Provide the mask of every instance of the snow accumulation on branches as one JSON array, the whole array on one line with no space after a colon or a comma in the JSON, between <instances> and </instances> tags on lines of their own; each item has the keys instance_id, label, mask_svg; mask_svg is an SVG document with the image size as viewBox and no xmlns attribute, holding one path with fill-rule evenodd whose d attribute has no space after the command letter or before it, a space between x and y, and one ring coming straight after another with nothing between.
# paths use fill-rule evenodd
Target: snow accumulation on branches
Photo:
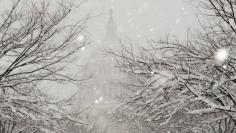
<instances>
[{"instance_id":1,"label":"snow accumulation on branches","mask_svg":"<svg viewBox=\"0 0 236 133\"><path fill-rule=\"evenodd\" d=\"M84 41L79 44L74 42L77 37L84 29L87 18L82 19L74 23L69 23L65 25L64 21L72 11L73 4L64 1L60 3L56 4L52 7L49 2L43 1L32 1L27 3L21 0L14 0L10 9L2 14L3 17L0 22L0 91L0 132L7 132L6 123L10 126L19 128L23 130L37 130L46 129L52 132L60 129L64 126L58 121L62 119L66 122L80 124L84 123L72 117L67 114L63 108L59 107L60 103L55 102L39 89L38 86L42 81L55 82L72 82L76 84L80 81L71 77L62 73L62 72L66 66L66 62L70 61L72 56L87 43Z\"/></svg>"},{"instance_id":2,"label":"snow accumulation on branches","mask_svg":"<svg viewBox=\"0 0 236 133\"><path fill-rule=\"evenodd\" d=\"M206 18L214 24L210 25L202 25L202 30L197 34L188 33L187 38L185 42L181 42L173 40L168 36L166 40L154 41L149 41L150 48L140 48L136 51L133 47L123 47L122 53L111 53L117 56L120 68L130 77L127 86L133 95L129 96L127 104L131 106L138 117L142 117L147 122L164 130L168 127L181 131L187 130L193 132L197 130L204 132L212 132L216 131L235 132L236 118L236 92L235 88L236 64L235 46L236 40L235 36L236 32L236 22L235 11L236 5L235 1L227 0L207 0L198 2Z\"/></svg>"}]
</instances>

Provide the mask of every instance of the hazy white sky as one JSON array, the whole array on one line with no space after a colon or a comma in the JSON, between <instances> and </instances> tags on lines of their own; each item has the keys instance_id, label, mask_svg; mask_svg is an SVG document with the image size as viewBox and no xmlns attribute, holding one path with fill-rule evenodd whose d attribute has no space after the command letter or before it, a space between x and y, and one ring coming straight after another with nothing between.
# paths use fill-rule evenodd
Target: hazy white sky
<instances>
[{"instance_id":1,"label":"hazy white sky","mask_svg":"<svg viewBox=\"0 0 236 133\"><path fill-rule=\"evenodd\" d=\"M72 16L71 21L75 21L79 19L79 17L83 16L88 13L91 15L99 15L89 20L88 30L91 34L94 41L98 40L103 38L105 34L105 25L107 21L108 13L109 8L113 8L114 12L114 18L120 32L121 36L126 36L133 40L137 40L138 41L146 39L155 38L159 38L167 33L171 33L179 37L185 36L185 32L187 31L187 27L196 27L197 25L195 13L193 5L188 4L193 0L87 0L82 6L82 7L74 11ZM0 7L8 8L10 2L7 0L0 0ZM77 3L79 3L83 0L73 0ZM54 1L59 1L57 0L51 0ZM3 8L0 9L3 10Z\"/></svg>"},{"instance_id":2,"label":"hazy white sky","mask_svg":"<svg viewBox=\"0 0 236 133\"><path fill-rule=\"evenodd\" d=\"M185 36L185 32L187 31L187 27L196 27L197 23L195 14L194 7L184 0L89 0L83 6L83 10L90 13L95 15L99 14L101 15L90 20L89 25L89 31L91 32L92 36L95 40L103 38L105 30L105 25L107 21L107 15L109 8L113 8L114 12L114 18L118 26L118 30L120 31L122 36L127 36L133 40L138 40L136 41L153 38L157 38L166 34L167 33L171 33L177 36L181 37Z\"/></svg>"}]
</instances>

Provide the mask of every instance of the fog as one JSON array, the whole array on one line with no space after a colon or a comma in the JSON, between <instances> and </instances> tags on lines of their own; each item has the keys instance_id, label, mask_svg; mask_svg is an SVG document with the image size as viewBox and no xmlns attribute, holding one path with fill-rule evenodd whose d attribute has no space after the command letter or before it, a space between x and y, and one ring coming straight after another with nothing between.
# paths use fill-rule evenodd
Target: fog
<instances>
[{"instance_id":1,"label":"fog","mask_svg":"<svg viewBox=\"0 0 236 133\"><path fill-rule=\"evenodd\" d=\"M43 57L42 62L47 63L40 72L31 75L36 77L40 75L40 79L33 79L30 85L25 87L25 81L21 87L27 89L31 87L35 90L40 90L39 93L33 94L36 101L27 101L25 97L31 96L32 91L22 93L15 92L14 87L9 93L2 92L2 94L10 95L11 101L12 95L20 99L32 104L28 105L33 107L38 104L38 101L43 101L40 105L34 108L36 111L30 114L28 110L24 111L23 115L30 115L24 118L29 118L29 123L35 123L39 125L45 122L42 127L50 130L46 132L52 132L53 124L59 123L59 127L64 124L66 125L65 129L61 129L57 127L57 132L80 133L148 133L156 131L149 124L154 118L156 121L159 116L149 118L143 114L160 104L148 104L159 99L169 100L164 96L166 92L164 89L157 90L157 93L161 92L161 95L155 95L155 100L147 98L153 96L152 91L154 85L164 84L173 78L174 76L169 77L168 71L154 70L153 66L151 57L158 56L151 52L147 54L145 50L138 47L140 46L149 48L149 41L167 37L169 35L180 40L186 40L188 30L190 28L194 31L199 25L196 17L197 13L195 7L191 1L181 0L87 0L83 1L79 0L74 0L72 6L71 12L62 25L68 25L74 27L53 38L58 40L45 43L47 45L36 48L25 57L27 62L27 59L34 56L33 52L37 51L36 55ZM50 11L54 11L58 7L50 6L50 8L41 16L36 16L42 12L36 11L35 23L40 23L36 29L40 31L44 28L44 24L49 26L48 31L50 31L50 23L54 24L54 20L61 14L55 11L55 16L48 15ZM30 34L24 39L30 42L26 49L33 47L35 43L29 41L48 35L46 29L42 35L38 35L38 31ZM1 0L1 13L13 4L6 0ZM85 25L81 24L82 29L71 24L89 17ZM48 116L33 116L41 110L50 112ZM16 106L20 110L25 107L15 105L9 107L13 113L17 112ZM68 57L71 59L63 62L59 59L51 63L46 62L53 59ZM67 37L72 40L61 43L69 45L59 45L59 39L63 41L62 37ZM140 105L145 106L138 108L141 110L145 107L145 112L133 111ZM120 43L125 42L130 49L126 50ZM20 26L26 20L31 18L27 16L20 21ZM31 5L24 1L23 7L25 9ZM22 51L21 47L15 51L13 46L13 54ZM48 55L60 49L61 51L47 58ZM31 68L42 65L35 61ZM48 3L52 5L56 4L58 0L52 0ZM21 77L20 81L28 80L27 75ZM7 68L6 74L10 69L11 65L15 63L13 59L13 63L9 61L9 70ZM140 100L137 105L131 107L131 103ZM58 110L50 104L57 104L59 108ZM9 127L16 127L9 121ZM20 126L24 116L20 116ZM228 59L228 54L225 54L224 60ZM47 67L54 63L55 67ZM14 116L9 120L6 116L6 121L14 119ZM27 68L18 70L25 70L28 75ZM148 90L147 95L141 95ZM69 121L71 125L62 122ZM31 23L24 27L31 27ZM72 32L75 28L79 32ZM14 40L8 44L10 45L16 41ZM22 63L19 67L23 66L27 63ZM68 52L73 54L63 55ZM37 17L43 17L38 21ZM67 34L72 35L71 38L67 36ZM24 42L22 45L28 44L28 42ZM5 80L4 82L9 82L12 80ZM136 56L136 52L141 55ZM47 73L42 76L39 74ZM31 28L34 29L34 23ZM154 124L161 125L158 122ZM66 115L61 112L65 111ZM57 33L57 29L53 32ZM28 64L32 63L29 60ZM56 64L59 61L60 65ZM139 70L139 68L146 70ZM36 80L37 84L33 81Z\"/></svg>"}]
</instances>

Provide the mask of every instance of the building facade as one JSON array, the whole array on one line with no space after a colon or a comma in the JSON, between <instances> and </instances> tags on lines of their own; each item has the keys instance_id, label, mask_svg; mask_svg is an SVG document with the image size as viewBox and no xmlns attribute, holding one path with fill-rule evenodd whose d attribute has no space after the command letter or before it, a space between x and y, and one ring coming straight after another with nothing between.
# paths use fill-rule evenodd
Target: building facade
<instances>
[{"instance_id":1,"label":"building facade","mask_svg":"<svg viewBox=\"0 0 236 133\"><path fill-rule=\"evenodd\" d=\"M91 79L87 81L85 87L83 87L79 97L83 99L85 101L90 103L101 104L116 102L117 98L123 94L121 93L125 93L123 87L118 83L124 78L124 74L118 69L116 65L116 61L115 57L107 53L107 51L116 51L120 49L120 42L117 30L117 26L114 22L113 16L113 12L111 9L109 12L109 18L106 27L106 35L104 39L99 43L97 43L93 46L91 50L90 55L88 62L86 66L86 72L85 70L86 75L91 75Z\"/></svg>"}]
</instances>

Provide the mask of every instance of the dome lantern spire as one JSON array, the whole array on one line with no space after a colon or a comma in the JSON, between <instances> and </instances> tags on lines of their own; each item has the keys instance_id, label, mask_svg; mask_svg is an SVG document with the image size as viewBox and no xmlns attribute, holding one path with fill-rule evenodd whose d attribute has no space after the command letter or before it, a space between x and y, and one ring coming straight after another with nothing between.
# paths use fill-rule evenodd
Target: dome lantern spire
<instances>
[{"instance_id":1,"label":"dome lantern spire","mask_svg":"<svg viewBox=\"0 0 236 133\"><path fill-rule=\"evenodd\" d=\"M109 11L109 18L108 22L106 26L106 35L105 40L113 40L113 41L118 39L117 34L117 27L114 21L113 16L113 11L111 8Z\"/></svg>"}]
</instances>

